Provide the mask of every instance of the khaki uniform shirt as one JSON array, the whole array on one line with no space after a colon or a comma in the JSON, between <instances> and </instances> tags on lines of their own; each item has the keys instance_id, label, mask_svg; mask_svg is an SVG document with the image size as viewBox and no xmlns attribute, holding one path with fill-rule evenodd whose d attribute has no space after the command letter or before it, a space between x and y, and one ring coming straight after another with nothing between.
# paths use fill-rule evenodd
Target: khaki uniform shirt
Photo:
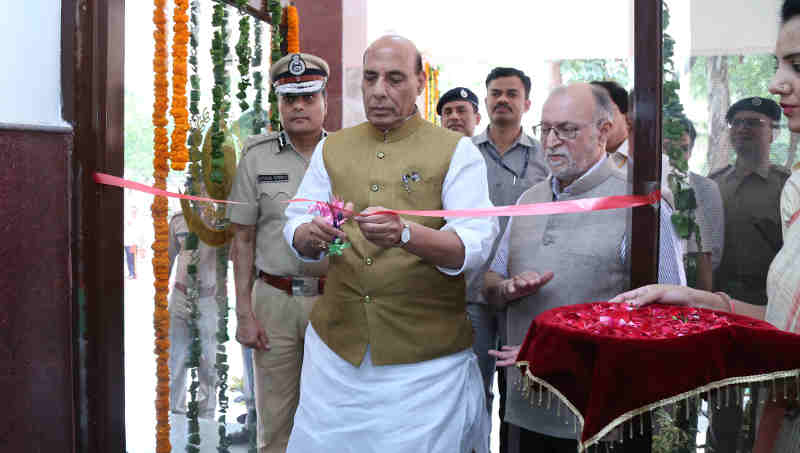
<instances>
[{"instance_id":1,"label":"khaki uniform shirt","mask_svg":"<svg viewBox=\"0 0 800 453\"><path fill-rule=\"evenodd\" d=\"M308 166L308 160L296 151L285 132L250 137L246 142L229 200L243 202L247 205L234 204L230 208L230 218L232 223L256 226L256 237L255 264L256 268L269 274L280 276L323 276L327 268L327 259L320 262L304 262L297 258L284 238L282 231L286 221L285 213L286 201L294 197Z\"/></svg>"},{"instance_id":2,"label":"khaki uniform shirt","mask_svg":"<svg viewBox=\"0 0 800 453\"><path fill-rule=\"evenodd\" d=\"M781 191L790 174L789 170L776 165L766 165L754 170L747 169L740 165L730 165L709 175L718 185L722 196L725 214L725 239L722 260L714 280L718 290L727 292L731 297L758 305L765 305L767 301L766 288L766 278L770 264L782 245L779 206L779 199Z\"/></svg>"},{"instance_id":3,"label":"khaki uniform shirt","mask_svg":"<svg viewBox=\"0 0 800 453\"><path fill-rule=\"evenodd\" d=\"M169 226L169 234L168 253L171 267L177 257L177 262L175 269L175 281L188 286L189 282L187 269L189 264L191 264L191 256L192 250L186 250L185 245L185 241L190 232L187 225L183 213L178 213L172 217ZM216 286L216 248L209 246L198 239L198 249L199 257L197 265L197 277L200 288L206 288Z\"/></svg>"}]
</instances>

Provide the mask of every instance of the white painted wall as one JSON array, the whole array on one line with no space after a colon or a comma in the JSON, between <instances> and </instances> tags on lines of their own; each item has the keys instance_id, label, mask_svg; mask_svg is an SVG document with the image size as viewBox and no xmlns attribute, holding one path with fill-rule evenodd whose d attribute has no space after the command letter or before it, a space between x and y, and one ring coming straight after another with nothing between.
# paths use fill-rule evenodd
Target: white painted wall
<instances>
[{"instance_id":1,"label":"white painted wall","mask_svg":"<svg viewBox=\"0 0 800 453\"><path fill-rule=\"evenodd\" d=\"M64 126L68 124L62 120L61 109L61 0L28 0L20 1L2 0L0 4L0 42L4 43L2 52L3 68L0 72L0 123L24 125L51 126Z\"/></svg>"}]
</instances>

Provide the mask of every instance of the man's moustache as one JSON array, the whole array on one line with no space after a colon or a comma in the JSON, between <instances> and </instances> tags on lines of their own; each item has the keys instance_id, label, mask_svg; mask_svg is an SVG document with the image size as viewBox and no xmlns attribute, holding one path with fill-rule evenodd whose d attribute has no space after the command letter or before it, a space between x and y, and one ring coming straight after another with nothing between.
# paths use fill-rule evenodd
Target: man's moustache
<instances>
[{"instance_id":1,"label":"man's moustache","mask_svg":"<svg viewBox=\"0 0 800 453\"><path fill-rule=\"evenodd\" d=\"M493 109L493 111L497 111L500 107L505 108L511 111L513 111L509 105L507 104L497 104Z\"/></svg>"}]
</instances>

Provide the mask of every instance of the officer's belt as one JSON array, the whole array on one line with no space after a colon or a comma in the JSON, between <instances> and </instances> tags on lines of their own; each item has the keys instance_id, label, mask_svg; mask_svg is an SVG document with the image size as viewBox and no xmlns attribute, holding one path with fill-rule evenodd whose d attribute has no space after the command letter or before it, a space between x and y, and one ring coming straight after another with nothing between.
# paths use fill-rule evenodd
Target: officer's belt
<instances>
[{"instance_id":1,"label":"officer's belt","mask_svg":"<svg viewBox=\"0 0 800 453\"><path fill-rule=\"evenodd\" d=\"M311 297L324 293L325 277L295 277L275 276L259 270L259 277L263 282L283 291L289 295Z\"/></svg>"}]
</instances>

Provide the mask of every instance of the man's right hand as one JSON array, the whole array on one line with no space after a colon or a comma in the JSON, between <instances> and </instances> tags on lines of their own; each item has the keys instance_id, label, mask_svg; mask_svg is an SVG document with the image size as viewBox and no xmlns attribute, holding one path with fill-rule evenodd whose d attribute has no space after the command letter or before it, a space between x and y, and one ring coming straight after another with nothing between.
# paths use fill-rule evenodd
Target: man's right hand
<instances>
[{"instance_id":1,"label":"man's right hand","mask_svg":"<svg viewBox=\"0 0 800 453\"><path fill-rule=\"evenodd\" d=\"M537 272L527 271L505 280L499 282L499 290L502 297L507 303L532 294L536 292L553 278L554 272L547 272L541 275Z\"/></svg>"},{"instance_id":2,"label":"man's right hand","mask_svg":"<svg viewBox=\"0 0 800 453\"><path fill-rule=\"evenodd\" d=\"M347 236L345 232L332 226L324 217L314 217L312 221L298 226L295 232L292 246L302 255L310 258L314 258L318 257L320 253L327 250L329 243L333 241L336 237L346 240ZM353 204L348 202L344 207L345 219L352 217Z\"/></svg>"},{"instance_id":3,"label":"man's right hand","mask_svg":"<svg viewBox=\"0 0 800 453\"><path fill-rule=\"evenodd\" d=\"M237 323L236 340L243 345L254 349L267 351L271 349L267 335L264 329L251 312L245 315L237 316Z\"/></svg>"}]
</instances>

